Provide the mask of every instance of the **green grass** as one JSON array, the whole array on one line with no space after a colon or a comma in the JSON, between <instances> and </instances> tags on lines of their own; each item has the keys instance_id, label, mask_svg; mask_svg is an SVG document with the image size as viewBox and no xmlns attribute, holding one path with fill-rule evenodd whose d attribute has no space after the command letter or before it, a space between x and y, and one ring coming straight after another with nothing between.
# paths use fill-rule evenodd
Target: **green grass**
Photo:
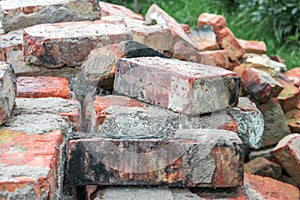
<instances>
[{"instance_id":1,"label":"green grass","mask_svg":"<svg viewBox=\"0 0 300 200\"><path fill-rule=\"evenodd\" d=\"M177 20L180 23L189 24L191 28L197 28L197 20L200 14L204 12L219 14L225 16L228 26L237 38L248 40L261 40L265 42L267 46L267 55L271 56L278 55L284 59L289 70L290 68L300 67L300 42L299 44L300 35L284 42L279 39L280 38L278 34L280 30L272 32L272 24L270 18L264 18L257 21L251 21L251 16L255 11L249 9L241 12L235 11L228 12L228 6L225 6L222 1L214 0L210 1L204 0L192 0L188 1L184 0L140 0L141 12L144 16L152 2L156 4ZM134 10L133 0L103 0L105 1L123 5L133 10Z\"/></svg>"}]
</instances>

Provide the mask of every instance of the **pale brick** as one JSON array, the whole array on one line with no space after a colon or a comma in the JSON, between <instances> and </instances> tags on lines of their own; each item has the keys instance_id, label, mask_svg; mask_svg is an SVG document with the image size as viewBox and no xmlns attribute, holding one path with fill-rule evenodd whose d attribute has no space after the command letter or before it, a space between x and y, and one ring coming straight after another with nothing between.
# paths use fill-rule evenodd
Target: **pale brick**
<instances>
[{"instance_id":1,"label":"pale brick","mask_svg":"<svg viewBox=\"0 0 300 200\"><path fill-rule=\"evenodd\" d=\"M297 184L299 188L300 184L300 134L291 134L283 138L277 145L273 150L273 153L278 160L281 165L288 173Z\"/></svg>"},{"instance_id":2,"label":"pale brick","mask_svg":"<svg viewBox=\"0 0 300 200\"><path fill-rule=\"evenodd\" d=\"M117 21L113 22L101 21L95 21L69 22L50 24L43 24L34 26L24 29L24 54L27 62L37 65L45 66L49 68L57 68L65 66L63 65L72 66L80 66L91 50L110 44L132 39L132 35L130 31L123 22Z\"/></svg>"},{"instance_id":3,"label":"pale brick","mask_svg":"<svg viewBox=\"0 0 300 200\"><path fill-rule=\"evenodd\" d=\"M97 138L77 139L72 139L68 141L68 148L67 175L69 183L74 186L79 184L116 185L159 185L199 187L235 187L243 185L243 163L242 142L234 132L211 129L200 130L190 129L180 130L166 140L156 139L143 140L135 139L127 140L126 137L122 139ZM229 159L222 159L225 157Z\"/></svg>"},{"instance_id":4,"label":"pale brick","mask_svg":"<svg viewBox=\"0 0 300 200\"><path fill-rule=\"evenodd\" d=\"M218 46L216 35L212 27L208 25L206 25L196 30L192 30L188 36L196 43L199 50L218 50L219 48L219 44Z\"/></svg>"},{"instance_id":5,"label":"pale brick","mask_svg":"<svg viewBox=\"0 0 300 200\"><path fill-rule=\"evenodd\" d=\"M69 83L67 79L62 77L39 76L37 77L18 77L17 86L17 97L30 98L35 98L54 97L58 97L66 99L70 99L71 97L70 89L69 87Z\"/></svg>"},{"instance_id":6,"label":"pale brick","mask_svg":"<svg viewBox=\"0 0 300 200\"><path fill-rule=\"evenodd\" d=\"M57 178L58 171L60 147L63 139L61 131L55 131L43 134L44 135L28 134L25 132L15 132L8 129L2 129L0 132L0 147L1 151L0 158L0 168L1 172L0 177L0 199L55 199L57 198L56 194L58 189L58 176Z\"/></svg>"},{"instance_id":7,"label":"pale brick","mask_svg":"<svg viewBox=\"0 0 300 200\"><path fill-rule=\"evenodd\" d=\"M144 19L142 15L140 14L138 14L123 6L109 3L105 2L100 2L101 12L101 17L110 16L118 16L122 17L135 19L139 20L143 20Z\"/></svg>"},{"instance_id":8,"label":"pale brick","mask_svg":"<svg viewBox=\"0 0 300 200\"><path fill-rule=\"evenodd\" d=\"M0 125L3 125L10 116L13 109L14 104L17 90L16 81L16 77L14 72L11 66L8 64L4 62L0 62Z\"/></svg>"},{"instance_id":9,"label":"pale brick","mask_svg":"<svg viewBox=\"0 0 300 200\"><path fill-rule=\"evenodd\" d=\"M22 49L22 44L23 36L22 31L13 31L6 34L0 35L0 61L7 61L8 55L10 52L15 51L21 51Z\"/></svg>"},{"instance_id":10,"label":"pale brick","mask_svg":"<svg viewBox=\"0 0 300 200\"><path fill-rule=\"evenodd\" d=\"M194 63L156 57L150 58L145 58L120 59L117 64L117 69L114 87L115 91L141 100L153 104L179 112L194 115L211 112L224 109L230 106L236 105L238 100L239 86L239 77L234 73L223 69Z\"/></svg>"},{"instance_id":11,"label":"pale brick","mask_svg":"<svg viewBox=\"0 0 300 200\"><path fill-rule=\"evenodd\" d=\"M246 53L250 53L265 54L267 50L265 42L261 41L250 41L239 39L238 40L239 43L246 52Z\"/></svg>"},{"instance_id":12,"label":"pale brick","mask_svg":"<svg viewBox=\"0 0 300 200\"><path fill-rule=\"evenodd\" d=\"M232 115L236 122L238 130L238 134L239 136L242 140L244 144L252 148L257 149L261 147L262 139L263 139L264 125L264 119L262 113L257 109L256 105L247 98L245 97L239 97L239 102L237 106L229 109L229 113Z\"/></svg>"},{"instance_id":13,"label":"pale brick","mask_svg":"<svg viewBox=\"0 0 300 200\"><path fill-rule=\"evenodd\" d=\"M208 25L212 26L214 29L214 31L218 32L224 28L227 27L226 20L223 16L219 15L206 13L203 13L199 16L198 21L198 26L199 28L203 26Z\"/></svg>"},{"instance_id":14,"label":"pale brick","mask_svg":"<svg viewBox=\"0 0 300 200\"><path fill-rule=\"evenodd\" d=\"M6 32L27 27L38 24L59 22L74 21L93 20L100 19L101 15L99 6L96 0L54 0L50 1L36 0L2 0L0 3L0 10L4 16L2 20L3 29Z\"/></svg>"}]
</instances>

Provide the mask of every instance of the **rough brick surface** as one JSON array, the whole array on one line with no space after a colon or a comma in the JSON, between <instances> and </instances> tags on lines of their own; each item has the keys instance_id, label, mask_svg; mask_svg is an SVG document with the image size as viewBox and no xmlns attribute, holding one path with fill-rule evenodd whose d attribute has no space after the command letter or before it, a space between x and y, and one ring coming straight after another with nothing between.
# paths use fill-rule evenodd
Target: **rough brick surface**
<instances>
[{"instance_id":1,"label":"rough brick surface","mask_svg":"<svg viewBox=\"0 0 300 200\"><path fill-rule=\"evenodd\" d=\"M290 134L282 139L273 150L273 152L275 156L283 167L295 181L298 185L299 188L300 184L300 134Z\"/></svg>"},{"instance_id":2,"label":"rough brick surface","mask_svg":"<svg viewBox=\"0 0 300 200\"><path fill-rule=\"evenodd\" d=\"M241 46L238 41L228 27L224 27L224 28L220 30L217 34L217 38L220 46L221 48L227 50L227 51L229 58L233 61L238 61L238 59L242 57L245 53L245 51Z\"/></svg>"},{"instance_id":3,"label":"rough brick surface","mask_svg":"<svg viewBox=\"0 0 300 200\"><path fill-rule=\"evenodd\" d=\"M57 173L59 161L59 147L62 142L62 133L58 131L49 132L42 135L32 135L25 132L15 132L8 129L2 129L0 132L0 147L1 151L0 158L0 168L1 172L0 177L0 199L56 199L56 194L58 186L58 180Z\"/></svg>"},{"instance_id":4,"label":"rough brick surface","mask_svg":"<svg viewBox=\"0 0 300 200\"><path fill-rule=\"evenodd\" d=\"M4 124L6 121L10 116L13 108L16 95L17 88L16 85L16 77L12 68L10 65L4 62L0 62L0 125Z\"/></svg>"},{"instance_id":5,"label":"rough brick surface","mask_svg":"<svg viewBox=\"0 0 300 200\"><path fill-rule=\"evenodd\" d=\"M112 185L161 185L199 187L234 187L242 185L243 179L243 162L242 143L236 134L232 132L212 129L203 130L187 129L177 131L174 135L166 140L155 139L143 140L133 139L135 140L99 138L77 139L69 140L68 147L67 176L70 184L74 186L83 184ZM222 159L225 157L229 159Z\"/></svg>"},{"instance_id":6,"label":"rough brick surface","mask_svg":"<svg viewBox=\"0 0 300 200\"><path fill-rule=\"evenodd\" d=\"M260 146L264 147L274 145L278 143L282 138L291 133L287 123L283 112L281 106L277 100L275 99L271 99L270 101L264 104L258 105L258 109L260 110L264 117L264 129L262 145Z\"/></svg>"},{"instance_id":7,"label":"rough brick surface","mask_svg":"<svg viewBox=\"0 0 300 200\"><path fill-rule=\"evenodd\" d=\"M256 105L247 98L245 97L239 97L239 102L237 106L229 109L229 113L232 115L236 122L238 129L238 134L241 139L242 139L243 143L252 148L257 149L261 147L262 139L263 139L264 125L264 120L263 116L259 110L257 109Z\"/></svg>"},{"instance_id":8,"label":"rough brick surface","mask_svg":"<svg viewBox=\"0 0 300 200\"><path fill-rule=\"evenodd\" d=\"M240 83L239 77L234 73L220 68L212 67L194 63L162 58L154 57L152 58L143 58L121 59L118 61L114 89L118 92L141 100L153 104L179 112L193 115L221 110L237 104Z\"/></svg>"},{"instance_id":9,"label":"rough brick surface","mask_svg":"<svg viewBox=\"0 0 300 200\"><path fill-rule=\"evenodd\" d=\"M294 68L290 70L285 73L285 76L298 87L300 86L300 68Z\"/></svg>"},{"instance_id":10,"label":"rough brick surface","mask_svg":"<svg viewBox=\"0 0 300 200\"><path fill-rule=\"evenodd\" d=\"M286 113L285 114L286 120L290 129L292 133L300 133L300 112L299 108L296 108L291 110Z\"/></svg>"},{"instance_id":11,"label":"rough brick surface","mask_svg":"<svg viewBox=\"0 0 300 200\"><path fill-rule=\"evenodd\" d=\"M265 54L266 52L267 51L265 42L261 41L250 41L238 39L238 41L239 43L246 52L246 53L250 53Z\"/></svg>"},{"instance_id":12,"label":"rough brick surface","mask_svg":"<svg viewBox=\"0 0 300 200\"><path fill-rule=\"evenodd\" d=\"M1 11L4 16L2 22L3 28L6 32L27 27L38 24L60 22L72 21L93 20L100 19L101 15L99 10L99 6L96 0L82 0L78 1L72 0L54 0L50 1L36 0L28 0L24 1L16 0L1 0L0 5Z\"/></svg>"},{"instance_id":13,"label":"rough brick surface","mask_svg":"<svg viewBox=\"0 0 300 200\"><path fill-rule=\"evenodd\" d=\"M219 67L226 69L228 68L228 60L227 51L225 50L205 51L198 51L193 48L183 41L179 41L174 44L174 52L172 56L174 58L187 61L194 62L206 65L214 66Z\"/></svg>"},{"instance_id":14,"label":"rough brick surface","mask_svg":"<svg viewBox=\"0 0 300 200\"><path fill-rule=\"evenodd\" d=\"M34 26L24 29L24 54L27 62L37 65L45 66L49 68L58 68L65 65L70 66L79 66L89 53L93 49L110 44L132 39L132 34L123 22L119 21L112 22L95 20L97 21L68 22L51 24L43 24Z\"/></svg>"},{"instance_id":15,"label":"rough brick surface","mask_svg":"<svg viewBox=\"0 0 300 200\"><path fill-rule=\"evenodd\" d=\"M265 103L271 99L273 97L277 97L283 89L283 86L277 81L273 78L267 73L263 71L244 65L241 65L235 68L234 67L234 72L236 72L241 78L241 84L243 89L246 94L250 94L251 99L252 99L261 103Z\"/></svg>"},{"instance_id":16,"label":"rough brick surface","mask_svg":"<svg viewBox=\"0 0 300 200\"><path fill-rule=\"evenodd\" d=\"M9 52L15 51L22 50L22 42L23 36L22 31L13 31L6 34L0 35L0 61L7 61L7 59Z\"/></svg>"},{"instance_id":17,"label":"rough brick surface","mask_svg":"<svg viewBox=\"0 0 300 200\"><path fill-rule=\"evenodd\" d=\"M110 16L117 16L129 18L140 20L143 20L143 16L140 14L138 14L123 6L113 4L105 2L101 2L100 4L101 10L101 17Z\"/></svg>"},{"instance_id":18,"label":"rough brick surface","mask_svg":"<svg viewBox=\"0 0 300 200\"><path fill-rule=\"evenodd\" d=\"M276 179L278 179L281 175L281 171L282 169L280 165L276 163L270 161L263 157L259 157L252 160L244 165L245 169L245 172L250 174L254 174L266 177L270 177Z\"/></svg>"},{"instance_id":19,"label":"rough brick surface","mask_svg":"<svg viewBox=\"0 0 300 200\"><path fill-rule=\"evenodd\" d=\"M247 199L266 199L270 200L285 199L299 199L300 197L298 188L293 186L289 184L284 183L268 177L262 177L257 175L253 175L246 173L245 174L245 179L244 188L243 190L247 197Z\"/></svg>"},{"instance_id":20,"label":"rough brick surface","mask_svg":"<svg viewBox=\"0 0 300 200\"><path fill-rule=\"evenodd\" d=\"M197 30L192 30L190 34L188 35L197 45L199 50L218 50L219 48L217 41L216 36L212 27L208 25L202 27Z\"/></svg>"},{"instance_id":21,"label":"rough brick surface","mask_svg":"<svg viewBox=\"0 0 300 200\"><path fill-rule=\"evenodd\" d=\"M203 13L199 16L198 21L198 26L199 28L203 26L208 25L212 26L214 29L214 31L218 32L224 28L227 27L226 20L223 16L219 15L211 14L207 13Z\"/></svg>"},{"instance_id":22,"label":"rough brick surface","mask_svg":"<svg viewBox=\"0 0 300 200\"><path fill-rule=\"evenodd\" d=\"M80 102L76 100L72 100L59 98L54 98L48 97L50 98L16 98L15 105L13 112L14 115L17 115L21 113L24 114L40 114L44 113L51 114L55 114L68 118L70 122L74 123L74 125L76 129L74 129L78 131L80 130L81 122L81 109Z\"/></svg>"},{"instance_id":23,"label":"rough brick surface","mask_svg":"<svg viewBox=\"0 0 300 200\"><path fill-rule=\"evenodd\" d=\"M41 76L39 77L18 77L17 86L17 97L30 98L34 98L55 97L59 97L67 99L70 99L70 90L68 81L66 78L58 77L53 77Z\"/></svg>"},{"instance_id":24,"label":"rough brick surface","mask_svg":"<svg viewBox=\"0 0 300 200\"><path fill-rule=\"evenodd\" d=\"M175 41L182 40L186 42L193 47L197 49L197 45L189 38L181 26L177 23L175 19L170 16L163 10L155 4L152 4L148 10L145 16L146 21L148 21L156 23L160 25L167 25L173 36Z\"/></svg>"}]
</instances>

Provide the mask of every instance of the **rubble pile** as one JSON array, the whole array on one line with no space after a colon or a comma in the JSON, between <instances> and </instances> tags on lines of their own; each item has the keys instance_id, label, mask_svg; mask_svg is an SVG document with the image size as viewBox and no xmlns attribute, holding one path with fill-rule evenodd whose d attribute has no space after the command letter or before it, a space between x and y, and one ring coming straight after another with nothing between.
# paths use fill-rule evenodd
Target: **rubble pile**
<instances>
[{"instance_id":1,"label":"rubble pile","mask_svg":"<svg viewBox=\"0 0 300 200\"><path fill-rule=\"evenodd\" d=\"M300 101L300 68L289 70L279 56L269 57L263 41L249 41L236 38L228 27L223 16L205 13L199 15L197 29L190 29L188 25L179 23L157 5L152 5L144 17L122 6L91 0L20 1L16 0L0 0L0 87L0 199L144 199L300 199Z\"/></svg>"}]
</instances>

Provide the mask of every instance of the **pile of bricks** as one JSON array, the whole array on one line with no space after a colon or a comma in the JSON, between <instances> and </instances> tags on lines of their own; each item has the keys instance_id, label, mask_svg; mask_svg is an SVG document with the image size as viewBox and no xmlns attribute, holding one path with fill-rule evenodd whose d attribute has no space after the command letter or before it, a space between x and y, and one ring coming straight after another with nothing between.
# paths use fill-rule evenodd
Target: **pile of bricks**
<instances>
[{"instance_id":1,"label":"pile of bricks","mask_svg":"<svg viewBox=\"0 0 300 200\"><path fill-rule=\"evenodd\" d=\"M293 69L287 72L284 62L277 56L271 58L266 55L266 46L264 42L237 39L227 26L223 16L204 13L198 17L198 29L190 30L188 25L179 24L169 15L156 5L152 5L144 17L124 7L94 0L71 0L37 1L1 0L0 65L0 199L134 199L278 199L299 199L300 175L300 106L299 101L300 69Z\"/></svg>"}]
</instances>

